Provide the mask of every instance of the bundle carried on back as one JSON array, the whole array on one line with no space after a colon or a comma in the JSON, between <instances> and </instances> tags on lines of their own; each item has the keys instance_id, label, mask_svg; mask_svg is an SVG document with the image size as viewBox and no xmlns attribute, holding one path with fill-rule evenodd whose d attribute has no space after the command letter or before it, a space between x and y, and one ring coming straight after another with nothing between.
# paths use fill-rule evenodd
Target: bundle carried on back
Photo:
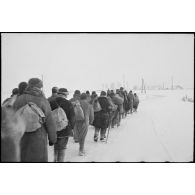
<instances>
[{"instance_id":1,"label":"bundle carried on back","mask_svg":"<svg viewBox=\"0 0 195 195\"><path fill-rule=\"evenodd\" d=\"M123 104L124 100L124 99L117 94L115 96L114 95L112 99L114 104L119 105Z\"/></svg>"},{"instance_id":2,"label":"bundle carried on back","mask_svg":"<svg viewBox=\"0 0 195 195\"><path fill-rule=\"evenodd\" d=\"M74 108L75 116L75 120L77 121L81 121L85 120L85 118L83 110L79 101L80 100L76 100L78 101L72 102Z\"/></svg>"},{"instance_id":3,"label":"bundle carried on back","mask_svg":"<svg viewBox=\"0 0 195 195\"><path fill-rule=\"evenodd\" d=\"M63 109L59 106L59 107L53 110L52 113L54 120L56 124L57 131L60 131L66 128L68 124L68 120L66 114Z\"/></svg>"},{"instance_id":4,"label":"bundle carried on back","mask_svg":"<svg viewBox=\"0 0 195 195\"><path fill-rule=\"evenodd\" d=\"M33 132L40 128L42 128L41 127L45 121L45 115L41 109L34 103L33 102L29 102L24 106L20 108L20 109L16 111L16 115L17 115L23 118L26 124L26 128L25 132Z\"/></svg>"},{"instance_id":5,"label":"bundle carried on back","mask_svg":"<svg viewBox=\"0 0 195 195\"><path fill-rule=\"evenodd\" d=\"M107 98L109 102L111 111L116 111L118 106L115 104L114 103L112 99L108 96Z\"/></svg>"},{"instance_id":6,"label":"bundle carried on back","mask_svg":"<svg viewBox=\"0 0 195 195\"><path fill-rule=\"evenodd\" d=\"M101 106L98 100L97 99L93 102L93 106L94 112L98 112L102 110Z\"/></svg>"}]
</instances>

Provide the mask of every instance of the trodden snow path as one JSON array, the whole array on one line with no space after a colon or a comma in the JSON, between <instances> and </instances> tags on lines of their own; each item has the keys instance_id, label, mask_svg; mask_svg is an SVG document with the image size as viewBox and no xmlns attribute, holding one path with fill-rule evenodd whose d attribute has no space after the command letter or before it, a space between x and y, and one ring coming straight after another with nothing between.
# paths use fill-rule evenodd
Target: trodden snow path
<instances>
[{"instance_id":1,"label":"trodden snow path","mask_svg":"<svg viewBox=\"0 0 195 195\"><path fill-rule=\"evenodd\" d=\"M185 102L181 101L182 96L175 92L173 93L156 95L148 94L140 97L141 101L138 112L128 116L122 120L120 128L111 129L110 131L108 143L98 141L97 143L93 141L94 128L90 126L86 139L85 147L86 151L86 156L78 156L78 151L79 145L73 142L72 136L69 140L68 147L66 151L65 162L114 162L118 161L123 162L139 162L143 161L148 162L163 162L167 161L172 162L187 162L193 160L193 103ZM49 161L53 161L53 147L49 147Z\"/></svg>"}]
</instances>

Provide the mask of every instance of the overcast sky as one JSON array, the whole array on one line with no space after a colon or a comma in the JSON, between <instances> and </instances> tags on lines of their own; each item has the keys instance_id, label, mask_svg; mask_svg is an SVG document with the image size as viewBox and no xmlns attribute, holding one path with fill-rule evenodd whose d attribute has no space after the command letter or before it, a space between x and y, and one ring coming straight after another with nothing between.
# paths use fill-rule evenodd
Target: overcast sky
<instances>
[{"instance_id":1,"label":"overcast sky","mask_svg":"<svg viewBox=\"0 0 195 195\"><path fill-rule=\"evenodd\" d=\"M186 87L193 87L194 73L194 36L191 34L86 34L48 34L13 33L11 34L2 34L2 88L2 93L10 94L12 89L16 87L22 81L27 81L33 77L40 77L43 73L44 81L44 87L46 94L50 95L50 91L53 86L64 87L70 90L80 89L83 90L101 89L103 83L110 85L113 81L117 87L117 82L123 83L124 78L129 84L130 89L135 85L141 86L141 76L145 79L147 85L157 85L163 83L170 88L172 75L175 83Z\"/></svg>"}]
</instances>

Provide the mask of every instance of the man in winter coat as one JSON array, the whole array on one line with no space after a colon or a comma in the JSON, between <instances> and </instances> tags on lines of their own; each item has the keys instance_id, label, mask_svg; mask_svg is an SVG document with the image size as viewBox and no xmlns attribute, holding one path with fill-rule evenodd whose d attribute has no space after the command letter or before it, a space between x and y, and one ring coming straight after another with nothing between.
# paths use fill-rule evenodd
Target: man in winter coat
<instances>
[{"instance_id":1,"label":"man in winter coat","mask_svg":"<svg viewBox=\"0 0 195 195\"><path fill-rule=\"evenodd\" d=\"M109 114L111 110L109 102L106 96L106 92L104 91L102 91L100 97L98 97L98 101L99 101L101 107L101 111L97 112L96 112L94 121L93 125L95 126L95 130L94 141L98 141L98 136L100 131L100 140L103 141L105 140L106 136L106 131L109 125Z\"/></svg>"},{"instance_id":2,"label":"man in winter coat","mask_svg":"<svg viewBox=\"0 0 195 195\"><path fill-rule=\"evenodd\" d=\"M94 119L94 113L92 105L90 104L89 103L87 99L87 94L83 93L80 97L80 105L83 111L84 115L84 120L82 120L76 121L75 126L75 130L78 137L79 147L79 155L82 156L85 154L84 147L85 140L88 130L89 123L90 124L92 124Z\"/></svg>"},{"instance_id":3,"label":"man in winter coat","mask_svg":"<svg viewBox=\"0 0 195 195\"><path fill-rule=\"evenodd\" d=\"M56 98L58 94L58 87L53 87L52 90L52 94L48 99L49 103L50 102Z\"/></svg>"},{"instance_id":4,"label":"man in winter coat","mask_svg":"<svg viewBox=\"0 0 195 195\"><path fill-rule=\"evenodd\" d=\"M75 122L75 116L73 106L70 101L66 99L69 93L68 92L66 88L60 88L58 92L58 96L52 101L50 103L52 110L54 110L59 106L63 109L66 114L68 121L68 126L60 131L57 132L57 141L55 145L54 146L54 158L55 162L64 162L65 154L65 150L67 147L67 145L69 137L70 136L72 135L72 129L74 128Z\"/></svg>"},{"instance_id":5,"label":"man in winter coat","mask_svg":"<svg viewBox=\"0 0 195 195\"><path fill-rule=\"evenodd\" d=\"M86 93L87 97L87 101L90 102L91 100L90 92L87 90Z\"/></svg>"},{"instance_id":6,"label":"man in winter coat","mask_svg":"<svg viewBox=\"0 0 195 195\"><path fill-rule=\"evenodd\" d=\"M91 99L89 103L93 105L94 101L97 99L97 95L95 91L92 91Z\"/></svg>"},{"instance_id":7,"label":"man in winter coat","mask_svg":"<svg viewBox=\"0 0 195 195\"><path fill-rule=\"evenodd\" d=\"M73 93L73 98L72 98L68 101L73 102L74 102L78 100L80 100L81 93L80 90L75 90L74 95Z\"/></svg>"},{"instance_id":8,"label":"man in winter coat","mask_svg":"<svg viewBox=\"0 0 195 195\"><path fill-rule=\"evenodd\" d=\"M107 91L107 98L109 102L111 110L109 114L109 129L110 127L114 128L114 124L113 120L116 115L118 105L117 107L116 103L115 105L111 97L111 92L109 91Z\"/></svg>"},{"instance_id":9,"label":"man in winter coat","mask_svg":"<svg viewBox=\"0 0 195 195\"><path fill-rule=\"evenodd\" d=\"M139 103L139 99L136 93L134 93L134 100L133 107L135 111L136 113L137 111L137 110Z\"/></svg>"},{"instance_id":10,"label":"man in winter coat","mask_svg":"<svg viewBox=\"0 0 195 195\"><path fill-rule=\"evenodd\" d=\"M130 91L128 95L129 102L130 110L131 115L133 111L133 104L134 96L131 90Z\"/></svg>"},{"instance_id":11,"label":"man in winter coat","mask_svg":"<svg viewBox=\"0 0 195 195\"><path fill-rule=\"evenodd\" d=\"M20 95L16 100L13 106L15 110L17 110L26 105L27 103L32 102L36 104L43 112L45 116L45 122L41 127L36 130L32 132L25 132L21 140L21 162L46 162L48 161L48 157L47 138L47 136L49 140L49 144L52 145L56 142L56 126L52 116L51 109L49 103L42 92L41 89L43 85L41 80L37 78L33 78L28 81L28 86L24 92L24 94Z\"/></svg>"},{"instance_id":12,"label":"man in winter coat","mask_svg":"<svg viewBox=\"0 0 195 195\"><path fill-rule=\"evenodd\" d=\"M116 120L117 126L118 128L120 125L121 120L121 116L123 112L124 108L123 110L123 105L124 99L118 94L120 94L120 90L119 92L118 89L116 94L112 93L111 94L112 99L114 104L116 104L118 106L117 109L116 118L114 117L115 122Z\"/></svg>"},{"instance_id":13,"label":"man in winter coat","mask_svg":"<svg viewBox=\"0 0 195 195\"><path fill-rule=\"evenodd\" d=\"M126 115L127 110L127 106L128 102L127 97L126 95L123 87L120 87L119 93L118 93L121 98L123 98L124 102L123 103L123 107L122 105L123 109L121 110L123 110L121 114L121 116L123 119Z\"/></svg>"},{"instance_id":14,"label":"man in winter coat","mask_svg":"<svg viewBox=\"0 0 195 195\"><path fill-rule=\"evenodd\" d=\"M123 91L124 99L123 108L124 106L124 117L126 117L129 110L129 103L127 95L127 91Z\"/></svg>"},{"instance_id":15,"label":"man in winter coat","mask_svg":"<svg viewBox=\"0 0 195 195\"><path fill-rule=\"evenodd\" d=\"M75 90L75 91L73 96L74 97L69 100L73 105L76 101L80 101L80 99L81 94L80 90ZM80 142L78 141L78 137L75 125L73 131L73 136L75 143L76 143Z\"/></svg>"}]
</instances>

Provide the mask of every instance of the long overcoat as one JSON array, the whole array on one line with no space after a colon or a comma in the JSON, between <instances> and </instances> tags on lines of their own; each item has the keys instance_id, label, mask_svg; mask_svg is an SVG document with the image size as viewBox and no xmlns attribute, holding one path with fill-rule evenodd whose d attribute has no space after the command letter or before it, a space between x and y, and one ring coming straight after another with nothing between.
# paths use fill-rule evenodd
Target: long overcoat
<instances>
[{"instance_id":1,"label":"long overcoat","mask_svg":"<svg viewBox=\"0 0 195 195\"><path fill-rule=\"evenodd\" d=\"M109 114L111 110L110 104L107 98L108 97L101 96L97 98L99 99L98 100L102 109L101 111L97 112L95 112L94 117L94 121L93 125L97 128L105 129L108 128L109 124Z\"/></svg>"},{"instance_id":2,"label":"long overcoat","mask_svg":"<svg viewBox=\"0 0 195 195\"><path fill-rule=\"evenodd\" d=\"M40 128L33 132L25 132L21 140L21 161L24 162L47 162L48 160L48 141L47 141L49 138L50 143L54 144L56 141L56 126L53 118L51 112L51 108L48 101L39 90L33 89L27 89L25 93L17 98L17 99L14 104L14 109L17 110L24 106L29 102L33 102L34 103L40 108L41 108L45 115L45 121L44 125Z\"/></svg>"},{"instance_id":3,"label":"long overcoat","mask_svg":"<svg viewBox=\"0 0 195 195\"><path fill-rule=\"evenodd\" d=\"M94 119L94 113L93 108L91 104L89 104L88 100L80 100L80 104L84 114L84 121L76 121L75 126L75 130L77 135L78 141L82 144L84 144L84 141L88 131L88 128L89 124L92 124Z\"/></svg>"}]
</instances>

